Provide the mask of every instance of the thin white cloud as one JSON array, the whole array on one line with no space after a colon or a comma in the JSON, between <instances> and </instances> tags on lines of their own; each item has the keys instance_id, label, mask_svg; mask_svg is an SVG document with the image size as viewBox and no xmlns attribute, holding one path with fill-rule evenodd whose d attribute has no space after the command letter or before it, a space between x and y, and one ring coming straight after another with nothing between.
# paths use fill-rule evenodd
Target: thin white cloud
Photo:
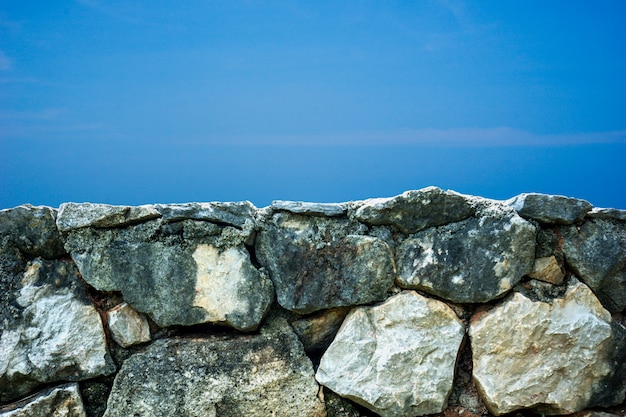
<instances>
[{"instance_id":1,"label":"thin white cloud","mask_svg":"<svg viewBox=\"0 0 626 417\"><path fill-rule=\"evenodd\" d=\"M506 127L489 128L424 129L406 130L356 132L319 135L273 135L223 138L227 143L240 144L295 145L336 145L340 146L363 145L416 145L461 146L473 147L480 146L520 146L524 145L537 146L569 145L576 144L626 143L626 131L593 132L581 133L538 134Z\"/></svg>"},{"instance_id":2,"label":"thin white cloud","mask_svg":"<svg viewBox=\"0 0 626 417\"><path fill-rule=\"evenodd\" d=\"M12 62L10 58L2 51L0 49L0 71L7 71L11 70L12 66Z\"/></svg>"}]
</instances>

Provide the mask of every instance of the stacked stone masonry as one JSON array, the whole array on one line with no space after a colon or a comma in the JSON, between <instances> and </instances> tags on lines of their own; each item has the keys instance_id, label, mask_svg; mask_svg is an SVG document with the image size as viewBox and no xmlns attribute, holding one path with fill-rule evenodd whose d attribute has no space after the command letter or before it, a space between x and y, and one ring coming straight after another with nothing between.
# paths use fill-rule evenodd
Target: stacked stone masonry
<instances>
[{"instance_id":1,"label":"stacked stone masonry","mask_svg":"<svg viewBox=\"0 0 626 417\"><path fill-rule=\"evenodd\" d=\"M532 193L499 202L431 187L392 197L342 203L313 203L278 201L260 210L248 202L160 204L132 207L70 202L57 209L27 205L0 211L0 416L140 416L303 416L501 416L563 415L611 417L626 414L626 210L596 208L581 199Z\"/></svg>"}]
</instances>

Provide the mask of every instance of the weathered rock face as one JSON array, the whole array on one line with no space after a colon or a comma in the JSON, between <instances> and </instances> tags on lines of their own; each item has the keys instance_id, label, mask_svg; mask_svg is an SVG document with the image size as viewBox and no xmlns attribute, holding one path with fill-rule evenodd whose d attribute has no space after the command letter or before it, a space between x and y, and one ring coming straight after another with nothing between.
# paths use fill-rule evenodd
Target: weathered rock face
<instances>
[{"instance_id":1,"label":"weathered rock face","mask_svg":"<svg viewBox=\"0 0 626 417\"><path fill-rule=\"evenodd\" d=\"M350 307L340 307L319 312L310 316L293 321L291 324L294 331L302 343L304 348L307 353L313 353L324 352L332 341L346 316L350 312Z\"/></svg>"},{"instance_id":2,"label":"weathered rock face","mask_svg":"<svg viewBox=\"0 0 626 417\"><path fill-rule=\"evenodd\" d=\"M430 414L443 411L452 388L456 357L465 332L464 327L451 309L442 302L426 298L413 291L406 291L390 298L382 304L374 307L359 307L354 309L345 320L335 339L323 356L316 375L318 381L340 395L350 399L374 411L382 416L412 416Z\"/></svg>"},{"instance_id":3,"label":"weathered rock face","mask_svg":"<svg viewBox=\"0 0 626 417\"><path fill-rule=\"evenodd\" d=\"M478 212L477 216L462 221L428 229L411 235L399 245L396 251L396 260L398 268L398 283L401 287L421 290L454 302L467 303L485 302L505 294L525 275L532 271L535 255L535 227L517 215L511 208L495 203L486 203Z\"/></svg>"},{"instance_id":4,"label":"weathered rock face","mask_svg":"<svg viewBox=\"0 0 626 417\"><path fill-rule=\"evenodd\" d=\"M491 413L500 415L524 408L533 408L536 412L548 414L569 414L594 406L609 406L623 401L626 387L626 332L623 327L611 323L611 317L585 284L577 282L570 285L563 299L554 299L552 303L534 301L517 292L497 307L473 317L469 331L473 356L473 368L474 378L482 397Z\"/></svg>"},{"instance_id":5,"label":"weathered rock face","mask_svg":"<svg viewBox=\"0 0 626 417\"><path fill-rule=\"evenodd\" d=\"M0 236L7 240L7 244L15 247L25 254L33 256L40 256L47 259L52 259L65 254L65 250L63 246L63 242L55 224L56 218L56 210L46 207L34 207L30 205L24 205L12 209L0 210Z\"/></svg>"},{"instance_id":6,"label":"weathered rock face","mask_svg":"<svg viewBox=\"0 0 626 417\"><path fill-rule=\"evenodd\" d=\"M365 230L364 226L345 219L333 219L300 215L287 212L273 213L264 223L256 239L256 254L260 263L268 269L275 288L278 302L283 308L300 313L308 313L328 308L361 304L379 301L385 298L387 291L393 284L395 271L391 250L383 240L374 237L361 235Z\"/></svg>"},{"instance_id":7,"label":"weathered rock face","mask_svg":"<svg viewBox=\"0 0 626 417\"><path fill-rule=\"evenodd\" d=\"M105 417L214 416L224 417L247 416L322 417L326 415L323 402L317 397L319 387L315 382L311 363L305 355L299 342L284 319L276 318L263 328L259 336L211 337L204 339L167 339L155 341L145 352L136 354L125 362L115 380Z\"/></svg>"},{"instance_id":8,"label":"weathered rock face","mask_svg":"<svg viewBox=\"0 0 626 417\"><path fill-rule=\"evenodd\" d=\"M511 206L524 218L532 219L542 223L557 224L561 224L568 225L583 219L586 214L592 209L592 205L588 202L584 200L554 195L549 195L537 193L525 193L512 198L506 202Z\"/></svg>"},{"instance_id":9,"label":"weathered rock face","mask_svg":"<svg viewBox=\"0 0 626 417\"><path fill-rule=\"evenodd\" d=\"M34 398L30 398L26 400L0 408L0 417L86 417L77 383L71 383L50 389L38 394Z\"/></svg>"},{"instance_id":10,"label":"weathered rock face","mask_svg":"<svg viewBox=\"0 0 626 417\"><path fill-rule=\"evenodd\" d=\"M563 284L564 274L562 271L556 258L553 254L552 256L537 258L534 263L532 272L528 275L531 277L546 282L557 285Z\"/></svg>"},{"instance_id":11,"label":"weathered rock face","mask_svg":"<svg viewBox=\"0 0 626 417\"><path fill-rule=\"evenodd\" d=\"M466 197L452 191L444 191L435 187L429 187L424 189L409 191L392 198L373 199L364 201L356 211L355 216L361 222L373 225L389 225L406 234L414 233L427 228L460 221L470 217L474 214L475 209Z\"/></svg>"},{"instance_id":12,"label":"weathered rock face","mask_svg":"<svg viewBox=\"0 0 626 417\"><path fill-rule=\"evenodd\" d=\"M148 321L144 315L133 309L127 303L123 303L108 311L107 312L107 322L112 336L116 343L123 347L128 347L137 344L147 342L151 340L149 325Z\"/></svg>"},{"instance_id":13,"label":"weathered rock face","mask_svg":"<svg viewBox=\"0 0 626 417\"><path fill-rule=\"evenodd\" d=\"M17 398L46 383L64 380L75 381L112 373L115 367L108 356L105 336L99 314L87 298L83 287L78 278L78 272L73 263L66 261L46 261L38 258L28 263L21 281L13 283L20 289L12 293L13 298L5 299L0 309L12 309L13 316L1 323L0 353L0 401L5 402Z\"/></svg>"},{"instance_id":14,"label":"weathered rock face","mask_svg":"<svg viewBox=\"0 0 626 417\"><path fill-rule=\"evenodd\" d=\"M98 219L96 223L85 224L73 219L80 216L80 206L62 207L58 220L67 232L66 246L87 282L99 290L122 292L127 303L137 310L148 314L159 326L186 325L209 322L228 325L243 331L256 329L274 299L271 280L253 266L245 246L253 232L253 217L245 218L245 209L254 210L250 204L234 203L232 208L223 202L214 207L210 204L182 205L143 207L144 216L122 208L113 210L106 205L100 215L91 204L85 207L89 218ZM128 213L133 218L132 227L117 212ZM156 210L163 217L139 223L137 219L152 218ZM94 227L95 224L110 227L120 224L127 227L104 228ZM80 228L68 228L67 224L81 224ZM73 217L67 220L64 213L71 213Z\"/></svg>"},{"instance_id":15,"label":"weathered rock face","mask_svg":"<svg viewBox=\"0 0 626 417\"><path fill-rule=\"evenodd\" d=\"M578 229L574 226L561 229L564 241L563 248L567 263L584 282L592 288L604 306L613 312L620 312L626 308L626 224L599 219L592 219L587 221Z\"/></svg>"}]
</instances>

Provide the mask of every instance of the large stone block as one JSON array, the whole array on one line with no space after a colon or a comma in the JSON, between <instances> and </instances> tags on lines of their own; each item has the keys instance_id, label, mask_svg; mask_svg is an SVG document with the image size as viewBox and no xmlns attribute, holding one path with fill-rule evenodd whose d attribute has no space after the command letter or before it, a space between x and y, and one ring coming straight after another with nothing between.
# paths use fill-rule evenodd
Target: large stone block
<instances>
[{"instance_id":1,"label":"large stone block","mask_svg":"<svg viewBox=\"0 0 626 417\"><path fill-rule=\"evenodd\" d=\"M176 416L237 417L241 416L324 417L326 413L323 401L318 398L319 387L314 380L312 364L303 351L300 343L284 319L275 318L262 328L261 335L229 337L214 336L203 339L162 339L155 342L144 351L134 355L125 361L114 382L104 417L165 417Z\"/></svg>"},{"instance_id":2,"label":"large stone block","mask_svg":"<svg viewBox=\"0 0 626 417\"><path fill-rule=\"evenodd\" d=\"M582 283L576 282L570 285L564 297L550 302L534 301L519 293L515 293L495 308L472 317L469 333L473 355L473 375L480 394L492 414L501 415L520 409L530 408L539 413L552 414L569 414L595 406L607 406L622 403L626 387L626 333L623 327L611 322L611 314L605 310L589 288Z\"/></svg>"},{"instance_id":3,"label":"large stone block","mask_svg":"<svg viewBox=\"0 0 626 417\"><path fill-rule=\"evenodd\" d=\"M273 213L264 223L256 239L256 254L259 261L269 272L275 288L279 304L286 309L300 313L308 313L322 309L368 303L383 300L395 277L395 270L390 247L382 240L374 237L362 235L364 227L344 218L335 218L307 216L285 212Z\"/></svg>"},{"instance_id":4,"label":"large stone block","mask_svg":"<svg viewBox=\"0 0 626 417\"><path fill-rule=\"evenodd\" d=\"M413 291L405 291L376 306L355 308L346 318L335 339L322 357L316 376L317 381L340 395L366 407L384 417L416 416L441 412L446 408L448 396L452 390L456 357L465 333L464 327L451 308L439 301L426 298Z\"/></svg>"},{"instance_id":5,"label":"large stone block","mask_svg":"<svg viewBox=\"0 0 626 417\"><path fill-rule=\"evenodd\" d=\"M252 205L235 203L230 211L226 202L215 206L207 203L194 205L150 206L144 210L157 210L163 217L137 223L136 218L131 225L122 222L115 227L94 227L90 224L68 230L66 240L66 247L77 264L84 279L98 290L122 292L125 301L138 311L148 314L159 326L188 325L208 322L227 325L245 331L257 328L273 300L273 288L269 277L254 267L245 245L252 238L254 218L244 219L243 211ZM100 219L112 209L104 207L104 214L97 216L90 204L84 208L92 217ZM60 212L58 222L64 224L69 222L63 217L67 209ZM80 207L72 207L73 216L79 217ZM130 209L114 211L134 213ZM112 226L108 220L105 225Z\"/></svg>"},{"instance_id":6,"label":"large stone block","mask_svg":"<svg viewBox=\"0 0 626 417\"><path fill-rule=\"evenodd\" d=\"M398 284L404 288L421 290L454 302L465 303L486 302L503 295L515 286L523 276L532 271L535 257L535 227L520 217L511 209L501 204L485 202L483 207L475 216L462 221L428 229L411 235L399 244L396 250L396 260L398 268Z\"/></svg>"},{"instance_id":7,"label":"large stone block","mask_svg":"<svg viewBox=\"0 0 626 417\"><path fill-rule=\"evenodd\" d=\"M522 217L535 220L542 223L568 225L583 219L588 212L592 209L592 205L588 202L584 200L562 196L536 193L524 193L510 199L506 203L513 207Z\"/></svg>"}]
</instances>

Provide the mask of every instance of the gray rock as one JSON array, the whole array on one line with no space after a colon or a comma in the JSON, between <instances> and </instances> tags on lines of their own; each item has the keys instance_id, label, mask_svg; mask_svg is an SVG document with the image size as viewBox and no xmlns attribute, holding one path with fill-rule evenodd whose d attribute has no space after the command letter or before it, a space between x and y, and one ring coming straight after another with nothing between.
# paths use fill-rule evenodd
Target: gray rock
<instances>
[{"instance_id":1,"label":"gray rock","mask_svg":"<svg viewBox=\"0 0 626 417\"><path fill-rule=\"evenodd\" d=\"M207 221L186 220L167 224L162 218L124 228L106 229L84 228L69 231L66 240L66 247L78 266L84 279L98 290L123 292L125 301L138 311L147 314L160 326L189 325L207 322L228 325L240 330L248 331L256 328L269 308L273 299L272 283L264 274L253 266L244 244L249 239L251 231L217 225Z\"/></svg>"},{"instance_id":2,"label":"gray rock","mask_svg":"<svg viewBox=\"0 0 626 417\"><path fill-rule=\"evenodd\" d=\"M496 308L473 316L469 332L473 355L473 369L474 379L481 396L491 413L501 415L520 409L529 408L538 413L553 414L569 414L595 406L607 406L622 403L626 387L626 333L623 327L611 322L610 312L606 311L588 287L578 281L570 285L563 299L555 299L550 303L532 300L519 293L514 294Z\"/></svg>"},{"instance_id":3,"label":"gray rock","mask_svg":"<svg viewBox=\"0 0 626 417\"><path fill-rule=\"evenodd\" d=\"M77 383L71 383L46 390L34 396L23 401L0 408L0 417L87 417L83 405Z\"/></svg>"},{"instance_id":4,"label":"gray rock","mask_svg":"<svg viewBox=\"0 0 626 417\"><path fill-rule=\"evenodd\" d=\"M126 303L122 303L107 312L107 322L111 335L116 343L123 347L128 347L137 344L147 342L151 340L149 325L147 318L142 314L135 310Z\"/></svg>"},{"instance_id":5,"label":"gray rock","mask_svg":"<svg viewBox=\"0 0 626 417\"><path fill-rule=\"evenodd\" d=\"M151 206L117 206L104 204L82 203L65 203L60 206L57 221L58 229L63 232L86 227L105 228L121 227L153 219L160 217L160 213L156 209Z\"/></svg>"},{"instance_id":6,"label":"gray rock","mask_svg":"<svg viewBox=\"0 0 626 417\"><path fill-rule=\"evenodd\" d=\"M322 417L326 415L323 402L317 397L319 388L314 379L312 365L304 353L301 345L284 319L276 318L261 329L261 335L229 337L214 336L203 339L162 339L155 342L143 352L134 355L125 361L115 380L104 417L215 416L224 417L247 416Z\"/></svg>"},{"instance_id":7,"label":"gray rock","mask_svg":"<svg viewBox=\"0 0 626 417\"><path fill-rule=\"evenodd\" d=\"M345 206L340 203L321 203L277 200L273 201L270 208L275 211L280 210L298 214L318 215L327 216L340 216L346 213L347 209Z\"/></svg>"},{"instance_id":8,"label":"gray rock","mask_svg":"<svg viewBox=\"0 0 626 417\"><path fill-rule=\"evenodd\" d=\"M256 254L259 261L269 272L275 288L279 304L286 309L299 313L308 313L322 309L368 303L384 299L388 290L393 284L395 273L391 251L388 245L380 239L368 236L359 235L362 231L359 225L346 219L305 216L280 211L264 222L256 240Z\"/></svg>"},{"instance_id":9,"label":"gray rock","mask_svg":"<svg viewBox=\"0 0 626 417\"><path fill-rule=\"evenodd\" d=\"M626 222L626 210L622 210L610 208L594 208L588 213L588 217L593 218L606 220L613 221Z\"/></svg>"},{"instance_id":10,"label":"gray rock","mask_svg":"<svg viewBox=\"0 0 626 417\"><path fill-rule=\"evenodd\" d=\"M567 225L583 219L588 212L592 209L592 205L588 202L584 200L555 195L551 195L536 193L523 193L505 202L513 207L523 218L532 219L542 223L559 224L563 224Z\"/></svg>"},{"instance_id":11,"label":"gray rock","mask_svg":"<svg viewBox=\"0 0 626 417\"><path fill-rule=\"evenodd\" d=\"M474 212L473 206L467 197L452 191L444 191L435 187L430 187L419 190L407 191L395 197L365 200L355 212L355 218L364 223L374 225L390 225L407 234L414 233L427 228L460 221L470 217Z\"/></svg>"},{"instance_id":12,"label":"gray rock","mask_svg":"<svg viewBox=\"0 0 626 417\"><path fill-rule=\"evenodd\" d=\"M37 258L28 264L20 282L13 283L20 289L12 293L13 300L7 300L17 308L14 315L0 324L0 384L3 388L0 392L0 403L13 400L46 383L65 380L76 381L109 374L114 371L114 366L108 355L105 335L99 314L87 298L84 288L78 279L78 271L71 261L47 261ZM7 308L2 304L1 309Z\"/></svg>"},{"instance_id":13,"label":"gray rock","mask_svg":"<svg viewBox=\"0 0 626 417\"><path fill-rule=\"evenodd\" d=\"M424 297L413 291L406 291L390 298L382 304L372 307L359 307L354 309L345 320L335 339L322 358L315 378L333 391L383 416L415 416L441 412L446 408L448 396L452 390L456 357L465 333L464 327L453 311L444 303Z\"/></svg>"},{"instance_id":14,"label":"gray rock","mask_svg":"<svg viewBox=\"0 0 626 417\"><path fill-rule=\"evenodd\" d=\"M233 226L242 229L249 225L253 225L256 211L255 205L247 201L241 202L219 202L203 203L165 204L158 204L153 206L161 215L165 221L171 222L190 219L191 220L209 221L216 224Z\"/></svg>"},{"instance_id":15,"label":"gray rock","mask_svg":"<svg viewBox=\"0 0 626 417\"><path fill-rule=\"evenodd\" d=\"M620 312L626 308L626 227L625 223L607 221L600 219L589 219L579 229L573 226L560 229L564 240L563 251L568 265L594 292L607 309L613 312Z\"/></svg>"},{"instance_id":16,"label":"gray rock","mask_svg":"<svg viewBox=\"0 0 626 417\"><path fill-rule=\"evenodd\" d=\"M532 271L535 254L535 227L517 215L511 208L495 203L488 204L474 217L455 223L428 229L412 235L400 243L396 251L396 259L398 270L398 285L404 288L417 289L436 295L452 302L467 303L486 302L503 295L516 285L522 277Z\"/></svg>"},{"instance_id":17,"label":"gray rock","mask_svg":"<svg viewBox=\"0 0 626 417\"><path fill-rule=\"evenodd\" d=\"M0 236L4 237L8 243L16 247L22 252L35 257L40 256L49 259L59 257L66 253L61 236L56 226L56 210L46 207L34 207L30 205L25 205L0 211Z\"/></svg>"}]
</instances>

